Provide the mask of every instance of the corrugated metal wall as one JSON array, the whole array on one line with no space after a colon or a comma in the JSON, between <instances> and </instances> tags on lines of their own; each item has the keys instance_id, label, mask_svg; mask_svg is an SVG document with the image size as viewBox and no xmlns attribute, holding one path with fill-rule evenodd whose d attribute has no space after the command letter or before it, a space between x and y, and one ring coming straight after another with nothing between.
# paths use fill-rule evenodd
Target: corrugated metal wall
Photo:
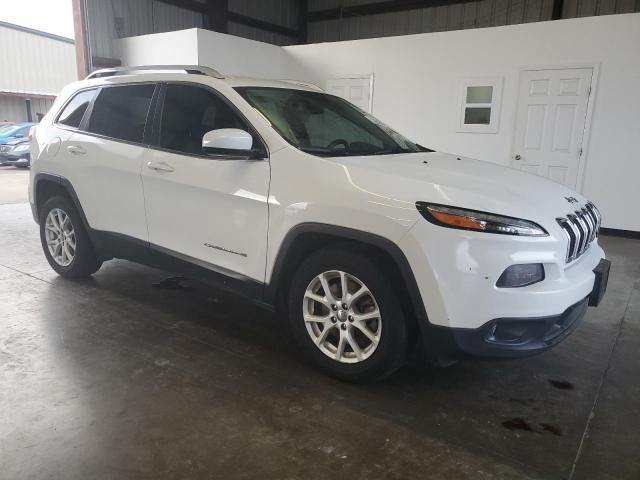
<instances>
[{"instance_id":1,"label":"corrugated metal wall","mask_svg":"<svg viewBox=\"0 0 640 480\"><path fill-rule=\"evenodd\" d=\"M165 32L205 26L205 17L200 13L174 6L158 0L86 0L86 7L91 56L115 58L116 53L112 39L155 33ZM229 11L241 14L288 28L297 29L299 6L298 0L229 0ZM233 35L279 45L296 44L296 40L284 35L230 22L229 33Z\"/></svg>"},{"instance_id":2,"label":"corrugated metal wall","mask_svg":"<svg viewBox=\"0 0 640 480\"><path fill-rule=\"evenodd\" d=\"M315 22L308 23L308 43L421 33L506 25L551 20L553 0L481 0L460 4L426 8L393 13ZM640 0L564 0L563 18L569 18L616 13L629 13L640 10ZM373 0L309 0L309 11L371 3Z\"/></svg>"},{"instance_id":3,"label":"corrugated metal wall","mask_svg":"<svg viewBox=\"0 0 640 480\"><path fill-rule=\"evenodd\" d=\"M0 94L0 121L20 122L27 121L28 117L27 115L25 98L17 96ZM39 113L43 115L49 110L56 97L44 98L35 98L31 97L31 103L32 117L33 121L37 121Z\"/></svg>"},{"instance_id":4,"label":"corrugated metal wall","mask_svg":"<svg viewBox=\"0 0 640 480\"><path fill-rule=\"evenodd\" d=\"M22 98L14 96L8 96L0 95L0 121L17 122L26 121L27 117L25 104L25 100Z\"/></svg>"},{"instance_id":5,"label":"corrugated metal wall","mask_svg":"<svg viewBox=\"0 0 640 480\"><path fill-rule=\"evenodd\" d=\"M91 55L99 57L110 58L115 58L114 44L112 40L116 38L164 32L204 26L204 17L199 13L173 6L166 3L154 0L86 0L86 14Z\"/></svg>"},{"instance_id":6,"label":"corrugated metal wall","mask_svg":"<svg viewBox=\"0 0 640 480\"><path fill-rule=\"evenodd\" d=\"M76 79L75 47L73 43L62 41L10 27L0 25L0 80L0 92L27 93L45 95L56 95L62 87Z\"/></svg>"},{"instance_id":7,"label":"corrugated metal wall","mask_svg":"<svg viewBox=\"0 0 640 480\"><path fill-rule=\"evenodd\" d=\"M332 41L505 25L550 20L554 0L480 0L467 3L405 11L401 12L325 21L310 22L308 26L308 42ZM86 0L89 35L92 56L111 58L117 57L112 39L124 37L206 26L204 14L173 6L158 0ZM229 0L229 11L292 29L297 30L300 4L299 0ZM564 18L583 16L640 11L640 0L564 0ZM297 43L296 38L237 23L229 22L229 34L278 45L287 45ZM309 11L370 3L376 0L308 0ZM207 0L196 0L203 3Z\"/></svg>"},{"instance_id":8,"label":"corrugated metal wall","mask_svg":"<svg viewBox=\"0 0 640 480\"><path fill-rule=\"evenodd\" d=\"M229 10L246 16L255 18L278 25L284 26L293 29L297 29L299 6L299 0L229 0Z\"/></svg>"}]
</instances>

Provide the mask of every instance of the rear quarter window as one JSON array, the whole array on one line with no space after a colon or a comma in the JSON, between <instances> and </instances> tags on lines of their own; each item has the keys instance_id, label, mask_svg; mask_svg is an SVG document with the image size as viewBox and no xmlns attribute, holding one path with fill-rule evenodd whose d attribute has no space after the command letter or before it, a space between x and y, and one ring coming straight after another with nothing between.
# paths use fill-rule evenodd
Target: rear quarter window
<instances>
[{"instance_id":1,"label":"rear quarter window","mask_svg":"<svg viewBox=\"0 0 640 480\"><path fill-rule=\"evenodd\" d=\"M88 89L90 90L85 90L78 93L69 101L58 116L57 123L74 128L79 128L82 119L88 107L96 92L96 89Z\"/></svg>"}]
</instances>

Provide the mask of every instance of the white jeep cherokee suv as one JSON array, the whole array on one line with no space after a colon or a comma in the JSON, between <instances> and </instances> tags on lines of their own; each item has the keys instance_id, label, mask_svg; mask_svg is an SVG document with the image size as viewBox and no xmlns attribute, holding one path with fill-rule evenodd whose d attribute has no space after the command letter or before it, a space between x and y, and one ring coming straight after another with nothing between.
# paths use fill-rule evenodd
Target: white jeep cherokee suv
<instances>
[{"instance_id":1,"label":"white jeep cherokee suv","mask_svg":"<svg viewBox=\"0 0 640 480\"><path fill-rule=\"evenodd\" d=\"M92 274L109 258L125 258L201 279L287 314L296 340L315 363L338 377L353 381L371 381L391 374L413 355L444 365L460 355L510 357L540 352L568 337L584 315L588 305L597 305L605 291L610 266L597 242L601 218L597 208L574 191L542 178L485 162L439 153L415 144L346 101L299 82L227 78L205 66L157 66L103 70L65 88L34 134L29 198L47 260L59 275L75 278Z\"/></svg>"}]
</instances>

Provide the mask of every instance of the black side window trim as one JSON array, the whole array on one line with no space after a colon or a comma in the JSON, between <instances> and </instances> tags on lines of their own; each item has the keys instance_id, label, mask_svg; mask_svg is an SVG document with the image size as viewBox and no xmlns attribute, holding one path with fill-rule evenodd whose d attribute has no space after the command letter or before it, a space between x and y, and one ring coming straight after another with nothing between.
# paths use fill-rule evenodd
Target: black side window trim
<instances>
[{"instance_id":1,"label":"black side window trim","mask_svg":"<svg viewBox=\"0 0 640 480\"><path fill-rule=\"evenodd\" d=\"M95 102L103 87L97 87L94 95L89 105L84 114L79 126L76 130L89 134L90 132L87 131L87 127L89 122L89 119L93 110Z\"/></svg>"},{"instance_id":2,"label":"black side window trim","mask_svg":"<svg viewBox=\"0 0 640 480\"><path fill-rule=\"evenodd\" d=\"M269 160L269 152L267 144L252 124L242 112L225 96L217 90L209 86L200 83L184 81L172 81L170 82L161 82L155 108L152 132L149 139L148 147L153 149L190 157L209 159L215 159L217 156L204 154L199 155L166 148L160 145L160 135L162 118L164 107L164 102L168 85L187 85L195 88L199 88L212 93L221 101L227 105L246 125L250 134L258 141L259 145L251 150L260 154L261 158ZM229 156L221 155L220 158L229 158Z\"/></svg>"}]
</instances>

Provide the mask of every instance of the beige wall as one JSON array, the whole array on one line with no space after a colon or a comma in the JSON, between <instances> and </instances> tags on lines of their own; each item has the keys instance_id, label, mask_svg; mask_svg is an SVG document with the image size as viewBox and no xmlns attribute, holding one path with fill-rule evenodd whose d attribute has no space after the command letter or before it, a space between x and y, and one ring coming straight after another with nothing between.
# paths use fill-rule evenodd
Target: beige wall
<instances>
[{"instance_id":1,"label":"beige wall","mask_svg":"<svg viewBox=\"0 0 640 480\"><path fill-rule=\"evenodd\" d=\"M27 115L25 97L21 97L10 95L4 95L0 94L0 121L21 122L27 121L28 117ZM38 118L37 114L40 113L44 115L52 105L55 98L51 97L52 98L31 98L32 119L36 123Z\"/></svg>"}]
</instances>

